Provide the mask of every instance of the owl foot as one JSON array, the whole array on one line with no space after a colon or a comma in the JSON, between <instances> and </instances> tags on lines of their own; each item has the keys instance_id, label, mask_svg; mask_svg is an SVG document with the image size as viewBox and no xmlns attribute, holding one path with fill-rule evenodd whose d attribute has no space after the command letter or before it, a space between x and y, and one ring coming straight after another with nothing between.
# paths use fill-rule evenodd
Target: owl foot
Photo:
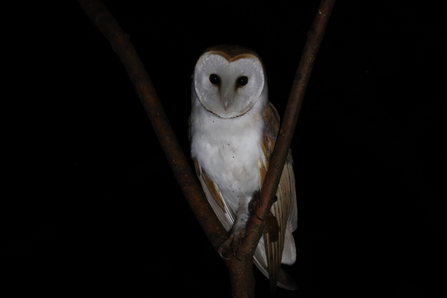
<instances>
[{"instance_id":1,"label":"owl foot","mask_svg":"<svg viewBox=\"0 0 447 298\"><path fill-rule=\"evenodd\" d=\"M235 256L238 260L242 260L238 257L237 253L237 249L238 250L242 242L245 237L245 231L231 231L229 238L219 246L218 251L218 252L221 257L222 258L227 260L230 259L231 255Z\"/></svg>"},{"instance_id":2,"label":"owl foot","mask_svg":"<svg viewBox=\"0 0 447 298\"><path fill-rule=\"evenodd\" d=\"M248 205L248 209L251 215L252 215L258 219L262 221L264 221L263 219L258 216L255 212L256 207L259 203L260 199L260 191L255 191L253 194L252 198L249 203Z\"/></svg>"},{"instance_id":3,"label":"owl foot","mask_svg":"<svg viewBox=\"0 0 447 298\"><path fill-rule=\"evenodd\" d=\"M260 199L260 191L255 191L253 194L253 196L249 203L248 208L249 211L251 215L262 221L266 221L265 220L259 217L255 212L256 207L259 203ZM274 201L275 203L278 199L276 195L274 197Z\"/></svg>"}]
</instances>

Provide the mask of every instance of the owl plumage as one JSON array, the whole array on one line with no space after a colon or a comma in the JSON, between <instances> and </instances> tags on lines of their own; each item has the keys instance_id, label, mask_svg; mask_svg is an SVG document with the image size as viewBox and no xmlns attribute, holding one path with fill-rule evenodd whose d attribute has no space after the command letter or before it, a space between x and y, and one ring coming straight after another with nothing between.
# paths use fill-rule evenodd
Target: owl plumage
<instances>
[{"instance_id":1,"label":"owl plumage","mask_svg":"<svg viewBox=\"0 0 447 298\"><path fill-rule=\"evenodd\" d=\"M268 100L265 71L261 61L257 54L246 48L234 46L218 46L209 49L200 57L195 67L192 86L192 106L190 126L191 152L196 171L206 196L214 211L226 230L230 232L229 239L219 247L219 253L225 257L229 250L237 250L238 245L245 235L246 224L251 214L251 207L256 201L264 179L279 129L279 116L274 107ZM272 206L263 234L254 254L254 262L263 274L270 278L272 283L289 290L295 289L295 284L281 268L281 262L290 265L294 263L296 258L296 249L292 232L297 228L297 211L294 175L292 165L292 157L290 151L276 193L277 200Z\"/></svg>"}]
</instances>

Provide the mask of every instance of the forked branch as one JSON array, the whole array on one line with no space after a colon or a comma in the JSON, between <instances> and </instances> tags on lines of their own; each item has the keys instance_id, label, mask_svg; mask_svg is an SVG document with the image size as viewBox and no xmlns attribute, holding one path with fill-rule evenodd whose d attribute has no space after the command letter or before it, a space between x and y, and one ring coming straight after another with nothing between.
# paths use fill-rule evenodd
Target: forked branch
<instances>
[{"instance_id":1,"label":"forked branch","mask_svg":"<svg viewBox=\"0 0 447 298\"><path fill-rule=\"evenodd\" d=\"M123 31L107 8L98 0L78 0L82 8L108 40L122 62L144 107L177 180L195 215L215 249L227 239L228 235L205 198L201 187L184 154L177 140L149 77L136 51ZM255 213L264 219L271 208L276 191L295 128L309 77L335 0L322 0L307 39L306 43L296 75L277 141L261 192L261 198ZM241 261L233 257L226 261L232 283L233 297L254 297L253 261L252 257L264 227L264 222L252 216L247 226L247 235L237 254Z\"/></svg>"}]
</instances>

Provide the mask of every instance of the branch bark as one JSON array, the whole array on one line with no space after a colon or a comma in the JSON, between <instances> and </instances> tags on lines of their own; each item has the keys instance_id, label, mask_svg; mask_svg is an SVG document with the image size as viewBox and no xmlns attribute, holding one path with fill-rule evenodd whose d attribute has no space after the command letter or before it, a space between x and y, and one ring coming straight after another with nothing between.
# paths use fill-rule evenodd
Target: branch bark
<instances>
[{"instance_id":1,"label":"branch bark","mask_svg":"<svg viewBox=\"0 0 447 298\"><path fill-rule=\"evenodd\" d=\"M128 74L150 120L177 180L186 198L202 227L215 249L224 241L228 238L228 234L223 227L207 201L195 174L189 165L169 122L154 88L142 62L127 35L120 27L108 9L98 0L78 0L82 8L101 32L103 33L122 62Z\"/></svg>"},{"instance_id":2,"label":"branch bark","mask_svg":"<svg viewBox=\"0 0 447 298\"><path fill-rule=\"evenodd\" d=\"M279 133L260 194L260 202L257 206L255 212L260 218L267 218L269 212L273 203L276 192L295 129L307 86L316 56L323 38L325 31L335 0L322 0L318 9L312 25L307 37L306 42L295 77ZM247 225L247 236L240 248L238 252L239 256L252 255L261 236L265 222L255 217L251 217Z\"/></svg>"},{"instance_id":3,"label":"branch bark","mask_svg":"<svg viewBox=\"0 0 447 298\"><path fill-rule=\"evenodd\" d=\"M121 60L135 88L160 142L177 180L186 198L203 229L215 249L228 238L228 234L223 227L205 198L202 189L183 152L172 129L149 77L137 53L126 35L107 8L98 0L78 0L82 8L107 39ZM322 0L307 39L306 43L296 75L280 131L261 192L261 198L255 213L265 219L273 202L273 198L276 191L295 128L309 77L335 0ZM253 254L264 228L264 222L252 216L247 225L247 235L238 252L239 260L233 257L226 261L231 280L233 297L242 298L254 297Z\"/></svg>"}]
</instances>

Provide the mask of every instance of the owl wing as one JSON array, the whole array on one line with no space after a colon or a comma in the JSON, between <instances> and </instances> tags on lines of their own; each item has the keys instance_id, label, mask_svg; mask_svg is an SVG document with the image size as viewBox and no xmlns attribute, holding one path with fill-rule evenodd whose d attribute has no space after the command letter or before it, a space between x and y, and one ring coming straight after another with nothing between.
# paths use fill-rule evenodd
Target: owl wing
<instances>
[{"instance_id":1,"label":"owl wing","mask_svg":"<svg viewBox=\"0 0 447 298\"><path fill-rule=\"evenodd\" d=\"M194 165L196 173L198 177L205 195L213 210L224 227L228 231L230 230L234 222L235 218L235 214L228 206L223 199L222 195L217 186L209 177L205 171L201 168L199 164L195 158L193 158ZM191 117L189 117L188 122L189 122L188 135L189 140L191 141Z\"/></svg>"},{"instance_id":2,"label":"owl wing","mask_svg":"<svg viewBox=\"0 0 447 298\"><path fill-rule=\"evenodd\" d=\"M226 230L229 231L233 225L235 218L235 214L228 206L223 199L222 195L217 186L208 176L206 172L200 167L197 161L193 159L196 172L203 189L206 197L218 218Z\"/></svg>"},{"instance_id":3,"label":"owl wing","mask_svg":"<svg viewBox=\"0 0 447 298\"><path fill-rule=\"evenodd\" d=\"M271 211L267 219L263 237L255 254L255 263L262 272L269 277L272 289L278 284L281 287L292 290L296 288L294 281L281 269L281 262L290 265L294 263L296 258L296 249L292 232L297 228L297 209L295 185L295 180L293 170L293 162L290 150L280 179L276 195L277 200L272 206ZM270 158L273 151L279 129L279 116L273 105L270 102L265 109L263 114L265 126L264 131L264 136L261 146L264 152L265 160L260 163L261 185L264 179ZM264 247L261 246L263 241Z\"/></svg>"}]
</instances>

